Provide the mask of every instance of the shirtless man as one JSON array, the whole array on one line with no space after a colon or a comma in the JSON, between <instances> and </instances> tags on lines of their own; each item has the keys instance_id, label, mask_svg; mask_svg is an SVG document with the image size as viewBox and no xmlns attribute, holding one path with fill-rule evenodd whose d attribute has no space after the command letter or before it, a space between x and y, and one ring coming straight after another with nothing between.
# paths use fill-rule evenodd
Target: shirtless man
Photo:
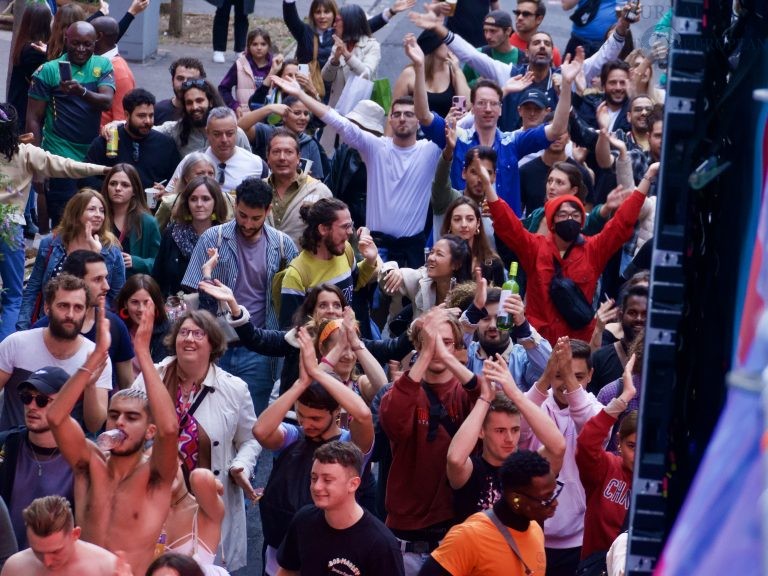
<instances>
[{"instance_id":1,"label":"shirtless man","mask_svg":"<svg viewBox=\"0 0 768 576\"><path fill-rule=\"evenodd\" d=\"M23 512L30 548L15 554L7 560L0 576L46 576L52 574L63 576L111 576L115 573L117 557L103 548L80 540L81 528L74 526L74 520L69 503L63 496L47 496L33 501Z\"/></svg>"},{"instance_id":2,"label":"shirtless man","mask_svg":"<svg viewBox=\"0 0 768 576\"><path fill-rule=\"evenodd\" d=\"M121 390L113 396L109 407L106 428L123 430L126 437L106 455L92 442L86 439L81 429L68 414L89 380L99 374L107 359L110 342L109 322L105 319L103 309L99 310L96 349L64 386L48 412L49 424L62 454L74 471L77 515L82 522L83 539L111 550L121 549L134 574L144 574L153 557L154 547L166 518L171 502L171 487L178 467L177 452L178 423L173 403L154 366L149 349L155 311L150 304L141 321L134 340L135 353L145 380L146 393L133 389ZM144 443L154 438L151 456L143 451Z\"/></svg>"}]
</instances>

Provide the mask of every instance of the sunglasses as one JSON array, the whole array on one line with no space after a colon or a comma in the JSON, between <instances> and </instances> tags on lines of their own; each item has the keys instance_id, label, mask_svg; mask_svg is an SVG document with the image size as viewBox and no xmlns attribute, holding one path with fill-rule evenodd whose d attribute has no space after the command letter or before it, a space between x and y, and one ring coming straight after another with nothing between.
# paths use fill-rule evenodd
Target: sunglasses
<instances>
[{"instance_id":1,"label":"sunglasses","mask_svg":"<svg viewBox=\"0 0 768 576\"><path fill-rule=\"evenodd\" d=\"M27 391L19 391L19 397L23 405L28 406L34 401L38 408L42 408L46 407L52 400L49 396L38 394L33 394Z\"/></svg>"},{"instance_id":2,"label":"sunglasses","mask_svg":"<svg viewBox=\"0 0 768 576\"><path fill-rule=\"evenodd\" d=\"M520 17L521 16L525 18L534 17L532 16L537 16L537 14L533 12L528 11L514 10L513 13L516 17Z\"/></svg>"},{"instance_id":3,"label":"sunglasses","mask_svg":"<svg viewBox=\"0 0 768 576\"><path fill-rule=\"evenodd\" d=\"M185 80L181 85L182 91L190 88L198 88L203 89L206 85L206 80L198 78L199 79L193 79Z\"/></svg>"}]
</instances>

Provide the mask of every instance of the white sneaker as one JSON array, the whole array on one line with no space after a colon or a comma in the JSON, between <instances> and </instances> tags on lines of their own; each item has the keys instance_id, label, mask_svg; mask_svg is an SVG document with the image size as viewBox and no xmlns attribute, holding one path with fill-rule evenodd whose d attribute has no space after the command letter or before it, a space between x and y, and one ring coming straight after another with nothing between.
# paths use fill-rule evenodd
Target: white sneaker
<instances>
[{"instance_id":1,"label":"white sneaker","mask_svg":"<svg viewBox=\"0 0 768 576\"><path fill-rule=\"evenodd\" d=\"M225 61L225 53L220 51L214 51L213 54L213 62L218 63L224 63Z\"/></svg>"}]
</instances>

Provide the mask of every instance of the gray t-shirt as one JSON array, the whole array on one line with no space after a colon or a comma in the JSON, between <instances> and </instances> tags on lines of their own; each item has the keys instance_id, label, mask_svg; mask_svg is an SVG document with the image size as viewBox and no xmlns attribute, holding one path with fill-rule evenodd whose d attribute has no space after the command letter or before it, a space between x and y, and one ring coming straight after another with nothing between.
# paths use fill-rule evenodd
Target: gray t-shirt
<instances>
[{"instance_id":1,"label":"gray t-shirt","mask_svg":"<svg viewBox=\"0 0 768 576\"><path fill-rule=\"evenodd\" d=\"M264 327L266 318L267 278L266 251L268 242L266 235L263 230L257 242L250 242L242 237L240 233L236 234L238 269L237 281L234 290L236 300L247 309L251 317L251 322L257 327Z\"/></svg>"}]
</instances>

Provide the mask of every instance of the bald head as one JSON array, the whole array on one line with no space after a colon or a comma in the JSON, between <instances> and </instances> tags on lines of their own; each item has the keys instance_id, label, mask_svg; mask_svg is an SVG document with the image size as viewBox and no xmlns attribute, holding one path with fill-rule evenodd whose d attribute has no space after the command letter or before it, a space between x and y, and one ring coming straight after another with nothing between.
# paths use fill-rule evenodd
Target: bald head
<instances>
[{"instance_id":1,"label":"bald head","mask_svg":"<svg viewBox=\"0 0 768 576\"><path fill-rule=\"evenodd\" d=\"M76 65L81 66L87 62L94 53L97 35L95 29L90 23L83 21L79 21L70 25L65 34L66 49L69 61Z\"/></svg>"},{"instance_id":2,"label":"bald head","mask_svg":"<svg viewBox=\"0 0 768 576\"><path fill-rule=\"evenodd\" d=\"M114 48L117 42L119 31L118 23L115 19L108 16L102 16L90 21L96 32L96 45L95 52L100 55Z\"/></svg>"}]
</instances>

